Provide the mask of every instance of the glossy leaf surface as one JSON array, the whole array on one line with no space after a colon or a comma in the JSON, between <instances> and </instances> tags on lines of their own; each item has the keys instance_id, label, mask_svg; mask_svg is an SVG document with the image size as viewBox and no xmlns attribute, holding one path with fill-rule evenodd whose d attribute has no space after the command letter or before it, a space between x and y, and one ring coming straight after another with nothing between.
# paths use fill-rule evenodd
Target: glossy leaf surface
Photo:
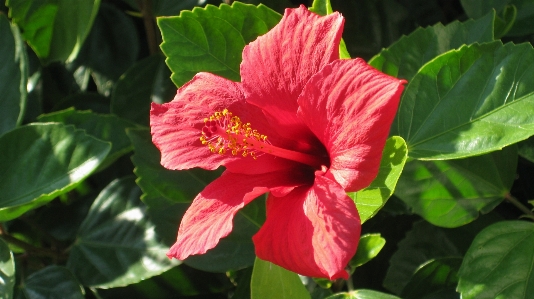
<instances>
[{"instance_id":1,"label":"glossy leaf surface","mask_svg":"<svg viewBox=\"0 0 534 299\"><path fill-rule=\"evenodd\" d=\"M192 11L182 11L179 17L163 17L158 19L158 25L162 33L163 41L161 48L167 59L167 63L172 72L171 80L179 87L189 80L198 72L203 71L210 72L235 81L240 81L240 74L239 67L242 57L242 51L244 46L276 25L281 18L279 14L262 5L256 6L236 2L231 6L222 3L220 7L209 5L205 8L196 8Z\"/></svg>"},{"instance_id":2,"label":"glossy leaf surface","mask_svg":"<svg viewBox=\"0 0 534 299\"><path fill-rule=\"evenodd\" d=\"M360 240L358 244L358 248L356 253L354 257L350 260L349 265L354 268L362 265L366 263L378 255L381 250L384 246L387 240L383 239L380 234L367 234L360 237Z\"/></svg>"},{"instance_id":3,"label":"glossy leaf surface","mask_svg":"<svg viewBox=\"0 0 534 299\"><path fill-rule=\"evenodd\" d=\"M35 1L21 0L9 0L5 3L9 8L9 15L13 20L23 31L22 35L38 56L46 63L54 61L71 61L75 58L91 28L92 23L96 15L100 4L100 0L82 0L74 2L69 0L39 0Z\"/></svg>"},{"instance_id":4,"label":"glossy leaf surface","mask_svg":"<svg viewBox=\"0 0 534 299\"><path fill-rule=\"evenodd\" d=\"M162 273L179 263L167 259L166 254L167 247L160 243L160 239L150 218L146 216L145 205L140 201L141 191L135 183L133 176L113 181L101 192L91 207L77 234L77 240L71 251L68 261L67 266L85 286L108 288L129 285Z\"/></svg>"},{"instance_id":5,"label":"glossy leaf surface","mask_svg":"<svg viewBox=\"0 0 534 299\"><path fill-rule=\"evenodd\" d=\"M501 149L506 146L523 140L534 134L534 50L530 44L515 45L511 43L504 45L500 41L483 44L475 44L451 51L438 57L425 65L421 69L408 85L401 100L397 117L392 126L392 133L400 135L406 140L410 157L420 159L455 159L482 154Z\"/></svg>"},{"instance_id":6,"label":"glossy leaf surface","mask_svg":"<svg viewBox=\"0 0 534 299\"><path fill-rule=\"evenodd\" d=\"M406 79L410 82L413 77L423 65L437 56L450 50L458 48L465 44L470 44L476 42L480 43L493 41L494 29L494 14L490 13L476 20L470 20L463 22L456 21L446 25L438 24L424 28L419 28L408 35L404 36L387 48L383 50L369 61L372 66L390 75L400 78Z\"/></svg>"},{"instance_id":7,"label":"glossy leaf surface","mask_svg":"<svg viewBox=\"0 0 534 299\"><path fill-rule=\"evenodd\" d=\"M0 137L0 168L3 172L0 182L0 221L6 221L16 218L27 211L45 204L57 196L74 188L97 168L105 159L110 149L109 143L104 142L86 134L81 130L75 130L73 126L66 126L56 123L45 123L24 126L9 132Z\"/></svg>"},{"instance_id":8,"label":"glossy leaf surface","mask_svg":"<svg viewBox=\"0 0 534 299\"><path fill-rule=\"evenodd\" d=\"M460 278L458 289L464 299L495 298L511 298L524 299L531 298L534 293L534 224L526 221L502 221L488 227L478 234L465 256L458 274Z\"/></svg>"},{"instance_id":9,"label":"glossy leaf surface","mask_svg":"<svg viewBox=\"0 0 534 299\"><path fill-rule=\"evenodd\" d=\"M370 185L366 188L357 192L347 193L351 197L357 206L361 221L363 223L375 215L385 204L393 192L404 167L407 157L407 150L406 145L403 139L397 136L393 136L387 140L383 153L378 175Z\"/></svg>"},{"instance_id":10,"label":"glossy leaf surface","mask_svg":"<svg viewBox=\"0 0 534 299\"><path fill-rule=\"evenodd\" d=\"M400 198L416 213L435 225L446 227L457 227L473 221L482 213L487 213L503 200L505 195L509 192L516 175L517 155L516 147L512 146L489 154L457 160L437 161L422 161L414 160L408 163L400 179L396 194Z\"/></svg>"},{"instance_id":11,"label":"glossy leaf surface","mask_svg":"<svg viewBox=\"0 0 534 299\"><path fill-rule=\"evenodd\" d=\"M85 294L84 290L70 271L62 266L57 266L53 265L42 269L30 275L22 286L22 291L26 299L41 299L54 298L77 299L83 299Z\"/></svg>"},{"instance_id":12,"label":"glossy leaf surface","mask_svg":"<svg viewBox=\"0 0 534 299\"><path fill-rule=\"evenodd\" d=\"M13 298L13 292L15 284L15 260L13 254L7 244L4 240L0 239L0 299L9 299Z\"/></svg>"},{"instance_id":13,"label":"glossy leaf surface","mask_svg":"<svg viewBox=\"0 0 534 299\"><path fill-rule=\"evenodd\" d=\"M130 141L126 134L126 129L137 126L130 122L110 114L99 114L88 111L79 111L72 109L68 109L48 114L42 115L37 119L41 122L60 122L64 124L74 125L78 129L83 129L88 134L111 144L111 149L106 159L101 167L104 167L110 164L120 157L133 149Z\"/></svg>"},{"instance_id":14,"label":"glossy leaf surface","mask_svg":"<svg viewBox=\"0 0 534 299\"><path fill-rule=\"evenodd\" d=\"M5 15L0 14L0 95L0 135L15 128L22 120L26 103L27 91L26 86L28 78L27 69L27 59L21 36L17 26L11 24Z\"/></svg>"},{"instance_id":15,"label":"glossy leaf surface","mask_svg":"<svg viewBox=\"0 0 534 299\"><path fill-rule=\"evenodd\" d=\"M269 262L256 258L252 275L251 286L251 299L309 299L310 295L296 273L294 273Z\"/></svg>"}]
</instances>

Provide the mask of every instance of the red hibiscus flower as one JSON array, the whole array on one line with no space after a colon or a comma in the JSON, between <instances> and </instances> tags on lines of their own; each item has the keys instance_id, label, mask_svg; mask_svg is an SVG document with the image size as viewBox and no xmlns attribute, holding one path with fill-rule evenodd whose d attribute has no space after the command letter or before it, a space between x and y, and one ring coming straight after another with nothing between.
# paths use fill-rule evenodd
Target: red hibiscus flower
<instances>
[{"instance_id":1,"label":"red hibiscus flower","mask_svg":"<svg viewBox=\"0 0 534 299\"><path fill-rule=\"evenodd\" d=\"M245 47L240 71L243 82L233 82L209 73L200 73L179 89L173 101L162 105L152 104L150 120L153 141L162 153L161 163L165 168L182 170L197 167L212 170L225 165L226 171L197 196L181 221L176 242L167 255L182 260L191 255L205 253L231 232L234 214L255 198L268 192L266 221L253 239L257 256L303 275L315 277L349 278L345 267L356 251L360 234L361 224L355 204L346 194L367 187L377 174L383 149L405 82L379 72L360 59L339 60L339 46L344 20L338 12L321 18L302 6L296 9L287 9L280 23L267 33Z\"/></svg>"}]
</instances>

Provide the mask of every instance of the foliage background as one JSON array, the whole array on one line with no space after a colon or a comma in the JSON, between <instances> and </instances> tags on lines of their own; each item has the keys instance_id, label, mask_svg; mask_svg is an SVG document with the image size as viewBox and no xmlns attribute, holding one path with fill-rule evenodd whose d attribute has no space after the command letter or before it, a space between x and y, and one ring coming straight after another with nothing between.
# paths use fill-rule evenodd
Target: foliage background
<instances>
[{"instance_id":1,"label":"foliage background","mask_svg":"<svg viewBox=\"0 0 534 299\"><path fill-rule=\"evenodd\" d=\"M234 232L206 255L193 257L181 264L167 259L164 252L174 240L179 220L192 198L220 173L197 170L178 172L168 171L159 166L159 153L151 143L148 128L149 103L169 101L189 74L170 77L188 60L178 57L187 49L171 45L177 36L165 35L168 18L156 23L156 17L177 15L196 6L221 5L221 1L129 0L7 0L0 10L0 298L240 298L398 298L472 298L534 298L534 232L530 202L534 196L534 145L528 137L533 135L533 56L534 1L331 0L332 9L342 13L346 21L343 37L350 55L368 60L374 67L406 79L415 87L406 90L402 103L416 103L443 93L449 106L434 105L435 115L426 109L409 114L401 107L391 133L405 138L409 157L394 194L382 209L385 199L369 193L351 194L358 204L380 201L370 214L377 213L364 224L358 253L351 262L352 280L332 282L302 277L255 259L251 239L264 219L263 201L255 201L236 217ZM466 110L478 115L497 115L507 129L496 130L499 121L481 126L470 118L458 137L438 141L443 132L428 123L421 125L425 139L405 128L404 123L432 115L434 120L447 122L460 111ZM263 32L248 32L247 43L276 24L279 15L250 6L250 15L262 14ZM312 6L312 1L265 0L260 2L282 14L285 7ZM396 182L405 161L389 160L396 167L384 168L384 176ZM205 27L218 9L193 11ZM494 83L493 94L476 83L493 81L503 68L502 80ZM453 145L451 150L436 157L430 149L437 144ZM403 141L387 149L386 153L407 155ZM513 90L520 107L512 106L504 96L498 92ZM489 136L500 137L465 148L458 145ZM471 107L468 99L480 99L494 106ZM164 34L168 67L159 46L163 41L159 27ZM453 69L456 61L480 69ZM211 65L199 63L197 71L210 70ZM446 80L450 77L463 83L464 89ZM228 47L239 52L244 45L232 44ZM328 1L314 1L322 9ZM490 257L481 261L480 256L489 252ZM258 5L260 1L251 0L244 3Z\"/></svg>"}]
</instances>

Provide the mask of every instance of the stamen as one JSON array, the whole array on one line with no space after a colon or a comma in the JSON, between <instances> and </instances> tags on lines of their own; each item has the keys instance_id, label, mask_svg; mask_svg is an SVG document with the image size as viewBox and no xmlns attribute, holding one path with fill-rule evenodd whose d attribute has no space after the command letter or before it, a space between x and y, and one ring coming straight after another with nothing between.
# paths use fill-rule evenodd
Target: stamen
<instances>
[{"instance_id":1,"label":"stamen","mask_svg":"<svg viewBox=\"0 0 534 299\"><path fill-rule=\"evenodd\" d=\"M318 169L325 164L324 158L314 156L281 148L273 146L267 139L267 136L260 133L256 130L252 128L250 123L243 123L238 116L235 116L225 108L223 111L216 112L208 118L204 118L204 125L200 139L203 145L206 145L212 153L222 154L229 153L235 156L239 154L244 157L251 156L254 160L265 153L306 164Z\"/></svg>"}]
</instances>

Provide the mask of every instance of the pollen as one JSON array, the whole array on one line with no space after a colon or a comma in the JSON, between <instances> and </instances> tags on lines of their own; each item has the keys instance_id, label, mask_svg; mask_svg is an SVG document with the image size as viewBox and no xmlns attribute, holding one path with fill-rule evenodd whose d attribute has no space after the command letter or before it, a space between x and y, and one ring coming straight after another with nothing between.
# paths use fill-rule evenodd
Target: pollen
<instances>
[{"instance_id":1,"label":"pollen","mask_svg":"<svg viewBox=\"0 0 534 299\"><path fill-rule=\"evenodd\" d=\"M230 153L235 156L240 155L244 157L249 156L257 160L259 149L263 148L262 144L268 144L266 135L261 134L251 127L251 124L242 122L240 118L234 115L226 109L216 112L204 120L204 125L200 139L203 145L206 145L212 153L222 154Z\"/></svg>"}]
</instances>

